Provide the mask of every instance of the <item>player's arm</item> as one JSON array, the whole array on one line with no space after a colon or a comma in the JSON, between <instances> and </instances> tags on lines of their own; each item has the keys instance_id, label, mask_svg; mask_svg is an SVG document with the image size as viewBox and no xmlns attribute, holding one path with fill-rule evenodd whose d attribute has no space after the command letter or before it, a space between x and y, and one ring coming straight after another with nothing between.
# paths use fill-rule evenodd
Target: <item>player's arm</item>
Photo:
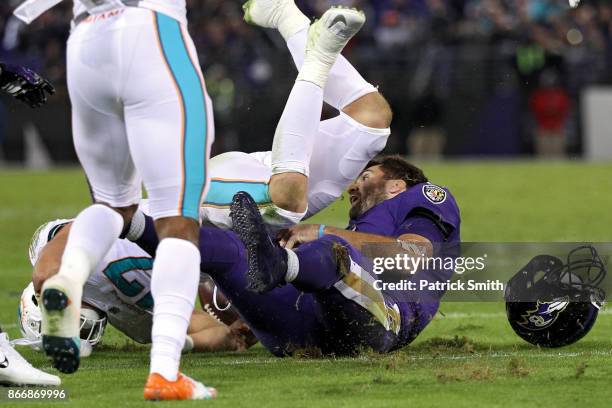
<instances>
[{"instance_id":1,"label":"player's arm","mask_svg":"<svg viewBox=\"0 0 612 408\"><path fill-rule=\"evenodd\" d=\"M54 238L46 244L42 250L38 259L34 267L32 279L34 286L35 293L40 293L43 283L50 277L58 273L60 266L62 257L66 244L71 224L67 224L54 236Z\"/></svg>"},{"instance_id":2,"label":"player's arm","mask_svg":"<svg viewBox=\"0 0 612 408\"><path fill-rule=\"evenodd\" d=\"M422 247L426 249L427 253L431 253L432 244L430 240L424 236L420 235L416 232L407 231L396 238L380 235L347 230L328 226L324 226L323 231L321 231L321 225L317 224L302 224L290 228L282 232L279 237L281 246L291 249L303 243L317 239L321 233L335 235L344 239L355 248L361 251L365 244L394 244L389 246L390 250L397 254L398 248L397 243L414 244L415 247Z\"/></svg>"},{"instance_id":3,"label":"player's arm","mask_svg":"<svg viewBox=\"0 0 612 408\"><path fill-rule=\"evenodd\" d=\"M228 326L218 321L204 311L197 309L193 312L187 334L192 338L194 345L194 351L200 352L221 351L244 351L252 344L248 344L246 335L249 329L238 321L238 323Z\"/></svg>"},{"instance_id":4,"label":"player's arm","mask_svg":"<svg viewBox=\"0 0 612 408\"><path fill-rule=\"evenodd\" d=\"M47 95L51 95L55 93L55 89L50 83L35 72L25 67L20 66L16 66L0 63L0 89L33 108L42 106L47 100Z\"/></svg>"}]
</instances>

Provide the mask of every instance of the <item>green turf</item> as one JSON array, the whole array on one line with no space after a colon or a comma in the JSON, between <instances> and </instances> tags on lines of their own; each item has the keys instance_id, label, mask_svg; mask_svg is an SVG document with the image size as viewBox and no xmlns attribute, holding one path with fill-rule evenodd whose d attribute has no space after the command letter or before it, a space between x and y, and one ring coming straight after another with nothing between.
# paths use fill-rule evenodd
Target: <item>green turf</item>
<instances>
[{"instance_id":1,"label":"green turf","mask_svg":"<svg viewBox=\"0 0 612 408\"><path fill-rule=\"evenodd\" d=\"M556 350L539 350L524 343L511 331L504 318L503 305L494 303L448 303L442 305L440 314L413 344L399 352L384 356L367 354L355 359L274 358L258 346L243 354L225 353L186 356L182 361L185 372L218 388L221 395L217 401L201 403L213 406L273 406L308 407L317 406L509 407L574 406L611 407L612 391L609 385L612 374L612 316L604 310L591 333L576 345ZM549 163L480 163L459 162L443 164L423 164L431 181L451 187L460 204L463 218L462 233L464 241L612 241L612 165L557 162ZM15 324L17 303L21 291L28 281L27 246L32 233L40 223L55 217L71 217L89 201L85 178L79 171L71 170L36 173L2 170L0 174L0 224L2 235L0 242L0 322L14 338L18 333ZM144 406L141 395L148 364L148 347L135 345L110 329L103 345L89 358L84 360L78 373L70 376L62 375L64 385L69 391L72 405L81 407ZM315 220L341 227L345 223L346 201L341 201ZM50 365L41 355L27 349L20 349L34 364L50 371ZM22 407L42 404L8 403L0 401L0 405Z\"/></svg>"}]
</instances>

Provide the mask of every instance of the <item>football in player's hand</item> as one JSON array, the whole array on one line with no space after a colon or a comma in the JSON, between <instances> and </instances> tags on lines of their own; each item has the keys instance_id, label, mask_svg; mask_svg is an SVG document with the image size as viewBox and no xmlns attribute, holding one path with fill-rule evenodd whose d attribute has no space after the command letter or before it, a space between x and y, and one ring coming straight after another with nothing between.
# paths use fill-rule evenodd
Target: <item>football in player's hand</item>
<instances>
[{"instance_id":1,"label":"football in player's hand","mask_svg":"<svg viewBox=\"0 0 612 408\"><path fill-rule=\"evenodd\" d=\"M241 317L236 310L218 288L211 277L203 274L199 287L199 297L203 310L208 313L217 320L229 326Z\"/></svg>"}]
</instances>

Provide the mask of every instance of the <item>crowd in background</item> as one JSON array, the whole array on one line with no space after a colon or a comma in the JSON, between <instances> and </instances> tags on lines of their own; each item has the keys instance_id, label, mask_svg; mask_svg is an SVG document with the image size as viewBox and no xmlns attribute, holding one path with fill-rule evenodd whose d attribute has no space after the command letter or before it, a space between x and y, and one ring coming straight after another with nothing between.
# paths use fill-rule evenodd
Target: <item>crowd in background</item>
<instances>
[{"instance_id":1,"label":"crowd in background","mask_svg":"<svg viewBox=\"0 0 612 408\"><path fill-rule=\"evenodd\" d=\"M363 8L368 18L366 25L345 52L371 83L377 84L390 101L395 112L394 136L390 149L405 153L426 155L487 153L471 147L481 143L480 137L466 134L488 133L506 119L501 116L490 124L481 115L497 103L502 111L508 106L519 106L512 114L519 118L519 141L507 153L563 154L580 152L580 130L578 112L581 90L593 83L604 84L612 82L612 1L584 1L578 8L572 10L564 0L362 0L351 1L303 0L298 3L307 16L317 17L332 4L343 4ZM241 1L219 0L187 0L191 34L197 46L210 93L214 100L217 125L218 151L231 149L254 150L269 147L275 121L281 111L295 73L281 38L274 32L251 27L242 21ZM19 0L0 2L0 59L31 66L50 78L59 90L57 99L65 103L65 42L69 34L72 2L65 1L26 27L10 15ZM537 143L538 136L563 141L560 146Z\"/></svg>"}]
</instances>

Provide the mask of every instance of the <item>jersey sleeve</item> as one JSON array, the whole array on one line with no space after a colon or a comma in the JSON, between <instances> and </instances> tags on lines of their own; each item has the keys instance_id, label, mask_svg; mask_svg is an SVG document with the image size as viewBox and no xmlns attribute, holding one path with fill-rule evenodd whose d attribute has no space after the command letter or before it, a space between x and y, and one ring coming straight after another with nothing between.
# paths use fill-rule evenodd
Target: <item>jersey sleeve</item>
<instances>
[{"instance_id":1,"label":"jersey sleeve","mask_svg":"<svg viewBox=\"0 0 612 408\"><path fill-rule=\"evenodd\" d=\"M402 232L406 225L414 221L415 217L421 219L420 224L425 223L424 219L430 221L426 224L433 224L442 235L442 239L438 238L433 242L446 242L456 230L458 230L460 223L460 216L458 207L453 197L447 189L428 183L424 183L414 187L403 193L394 205L395 209L394 216L397 227L396 236L407 232Z\"/></svg>"},{"instance_id":2,"label":"jersey sleeve","mask_svg":"<svg viewBox=\"0 0 612 408\"><path fill-rule=\"evenodd\" d=\"M419 235L427 239L431 242L444 242L447 237L446 232L430 217L422 215L415 215L407 218L405 220L398 229L396 234L398 237L405 234L412 234Z\"/></svg>"}]
</instances>

